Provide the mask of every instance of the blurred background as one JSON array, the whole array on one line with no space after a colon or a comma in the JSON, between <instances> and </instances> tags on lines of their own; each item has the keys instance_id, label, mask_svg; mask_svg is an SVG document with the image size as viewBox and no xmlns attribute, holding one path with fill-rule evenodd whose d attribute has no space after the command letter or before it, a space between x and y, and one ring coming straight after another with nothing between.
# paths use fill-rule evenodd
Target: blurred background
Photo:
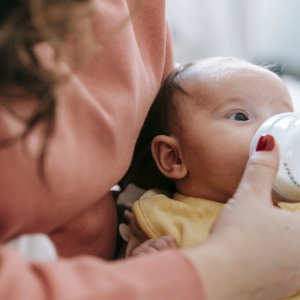
<instances>
[{"instance_id":1,"label":"blurred background","mask_svg":"<svg viewBox=\"0 0 300 300\"><path fill-rule=\"evenodd\" d=\"M180 63L186 63L213 56L233 56L245 59L257 64L275 64L274 71L279 74L287 85L293 98L296 111L300 113L300 0L167 0L167 12L173 32L175 60Z\"/></svg>"}]
</instances>

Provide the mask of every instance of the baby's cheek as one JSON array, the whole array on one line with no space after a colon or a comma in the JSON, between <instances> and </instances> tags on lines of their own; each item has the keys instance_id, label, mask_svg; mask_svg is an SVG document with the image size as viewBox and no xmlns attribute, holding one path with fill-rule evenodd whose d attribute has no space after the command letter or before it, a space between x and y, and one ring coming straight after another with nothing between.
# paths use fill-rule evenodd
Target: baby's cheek
<instances>
[{"instance_id":1,"label":"baby's cheek","mask_svg":"<svg viewBox=\"0 0 300 300\"><path fill-rule=\"evenodd\" d=\"M198 182L199 187L207 186L219 193L231 197L238 185L243 174L248 158L248 154L249 148L253 134L248 132L243 128L234 129L225 127L216 126L212 126L204 130L195 132L193 136L188 136L183 144L184 146L185 159L189 173L193 183Z\"/></svg>"},{"instance_id":2,"label":"baby's cheek","mask_svg":"<svg viewBox=\"0 0 300 300\"><path fill-rule=\"evenodd\" d=\"M228 184L234 191L238 185L243 175L245 168L247 162L249 158L249 150L250 142L242 138L240 138L230 144L227 155L225 160L226 164L224 168L224 172L226 172L226 176L224 173L224 177L227 176L228 180Z\"/></svg>"},{"instance_id":3,"label":"baby's cheek","mask_svg":"<svg viewBox=\"0 0 300 300\"><path fill-rule=\"evenodd\" d=\"M225 139L220 138L219 142L218 147L211 147L212 150L208 149L206 154L207 160L206 168L214 187L222 193L227 195L231 197L235 191L240 181L245 169L246 164L248 160L249 156L248 152L250 143L247 138L241 136L239 137L234 135L229 139Z\"/></svg>"}]
</instances>

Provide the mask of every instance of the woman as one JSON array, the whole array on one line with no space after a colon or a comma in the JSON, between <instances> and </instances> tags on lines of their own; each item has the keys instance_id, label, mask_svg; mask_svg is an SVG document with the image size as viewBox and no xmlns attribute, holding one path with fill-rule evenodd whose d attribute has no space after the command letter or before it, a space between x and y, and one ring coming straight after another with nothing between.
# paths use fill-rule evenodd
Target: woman
<instances>
[{"instance_id":1,"label":"woman","mask_svg":"<svg viewBox=\"0 0 300 300\"><path fill-rule=\"evenodd\" d=\"M43 232L50 236L61 256L70 257L80 254L89 254L107 259L114 257L117 226L117 215L110 188L122 178L129 166L135 142L148 110L158 90L161 81L173 67L170 38L166 31L164 2L159 0L144 1L142 8L137 1L85 0L0 0L0 82L1 94L0 135L2 143L0 154L1 173L0 178L0 235L2 243L25 233ZM207 242L196 248L184 251L166 251L146 258L110 263L95 257L88 256L69 260L61 259L56 262L29 264L5 246L1 248L1 262L0 299L119 299L217 299L272 299L288 295L300 288L300 257L297 250L300 246L300 217L276 209L271 205L270 191L278 165L278 150L271 137L263 142L264 147L252 157L236 195L226 206ZM88 33L91 27L93 38L97 49L76 75L70 70L83 64L91 44ZM252 230L261 232L261 236L251 235ZM126 16L130 10L133 15L130 21ZM264 185L258 178L264 178ZM90 18L91 4L93 13Z\"/></svg>"}]
</instances>

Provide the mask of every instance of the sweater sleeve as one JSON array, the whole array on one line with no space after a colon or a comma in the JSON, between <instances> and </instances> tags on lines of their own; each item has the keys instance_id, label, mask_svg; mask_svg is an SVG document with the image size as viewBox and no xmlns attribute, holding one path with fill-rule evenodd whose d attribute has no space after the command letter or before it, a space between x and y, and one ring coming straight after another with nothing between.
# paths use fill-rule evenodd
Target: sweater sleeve
<instances>
[{"instance_id":1,"label":"sweater sleeve","mask_svg":"<svg viewBox=\"0 0 300 300\"><path fill-rule=\"evenodd\" d=\"M96 258L84 256L73 259L58 260L54 263L42 263L28 264L18 255L9 249L2 248L0 255L1 264L0 299L13 300L81 300L94 300L98 299L109 300L121 299L126 300L150 299L161 300L169 299L176 300L188 299L193 300L204 300L204 293L199 280L199 276L192 265L185 256L178 251L166 251L159 254L141 258L135 258L109 263Z\"/></svg>"}]
</instances>

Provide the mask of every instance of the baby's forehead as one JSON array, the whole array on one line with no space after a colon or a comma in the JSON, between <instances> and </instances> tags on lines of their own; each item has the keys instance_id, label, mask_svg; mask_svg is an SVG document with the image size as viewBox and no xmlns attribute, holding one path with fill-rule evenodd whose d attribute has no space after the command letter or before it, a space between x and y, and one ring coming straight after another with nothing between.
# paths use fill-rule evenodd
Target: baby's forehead
<instances>
[{"instance_id":1,"label":"baby's forehead","mask_svg":"<svg viewBox=\"0 0 300 300\"><path fill-rule=\"evenodd\" d=\"M185 92L176 91L174 95L175 106L182 117L192 114L197 110L201 109L203 113L232 99L243 99L245 103L251 103L255 104L260 97L257 94L257 87L263 85L265 90L270 90L270 93L278 93L282 94L282 102L288 102L288 92L282 80L275 74L267 69L247 62L229 58L221 59L216 58L201 62L190 66L182 70L178 75L177 79L180 85Z\"/></svg>"},{"instance_id":2,"label":"baby's forehead","mask_svg":"<svg viewBox=\"0 0 300 300\"><path fill-rule=\"evenodd\" d=\"M255 73L256 76L262 76L268 73L273 73L268 70L262 67L249 63L245 61L238 60L233 58L231 59L214 58L197 63L186 68L178 75L182 86L187 89L195 87L199 84L205 85L215 85L218 83L229 81L233 76L237 75L241 76L248 73Z\"/></svg>"},{"instance_id":3,"label":"baby's forehead","mask_svg":"<svg viewBox=\"0 0 300 300\"><path fill-rule=\"evenodd\" d=\"M229 58L229 59L216 58L214 59L210 59L190 66L178 74L178 78L180 85L186 93L188 95L183 95L182 93L178 92L175 98L187 97L192 98L198 102L201 100L201 106L204 106L206 101L211 101L210 94L214 91L218 90L222 85L226 84L230 93L230 89L235 87L236 78L245 78L249 75L259 82L262 77L270 77L273 81L275 76L277 80L281 80L274 73L264 68L247 62ZM186 103L195 104L191 100ZM181 103L185 103L186 101L180 101Z\"/></svg>"}]
</instances>

